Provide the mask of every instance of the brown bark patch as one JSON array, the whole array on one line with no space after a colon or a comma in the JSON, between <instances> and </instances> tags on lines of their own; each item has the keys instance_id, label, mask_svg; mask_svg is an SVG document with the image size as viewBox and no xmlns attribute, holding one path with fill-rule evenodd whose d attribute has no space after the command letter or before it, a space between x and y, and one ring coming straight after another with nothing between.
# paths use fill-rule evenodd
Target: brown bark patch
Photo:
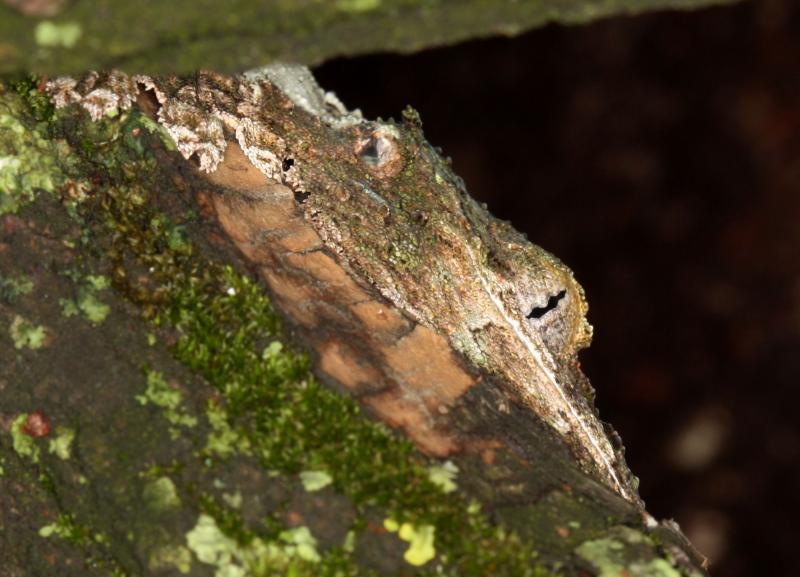
<instances>
[{"instance_id":1,"label":"brown bark patch","mask_svg":"<svg viewBox=\"0 0 800 577\"><path fill-rule=\"evenodd\" d=\"M373 366L359 362L359 355L350 347L343 343L333 340L319 347L319 366L322 371L349 389L356 390L361 386L381 381L382 376Z\"/></svg>"},{"instance_id":2,"label":"brown bark patch","mask_svg":"<svg viewBox=\"0 0 800 577\"><path fill-rule=\"evenodd\" d=\"M374 335L388 338L393 337L397 338L401 334L408 329L409 323L394 309L374 300L356 303L350 307L354 314L363 324L366 329Z\"/></svg>"},{"instance_id":3,"label":"brown bark patch","mask_svg":"<svg viewBox=\"0 0 800 577\"><path fill-rule=\"evenodd\" d=\"M311 287L292 275L281 273L264 266L261 270L261 276L265 279L276 298L278 306L295 322L306 327L313 327L319 322L313 306L315 295Z\"/></svg>"},{"instance_id":4,"label":"brown bark patch","mask_svg":"<svg viewBox=\"0 0 800 577\"><path fill-rule=\"evenodd\" d=\"M395 388L364 399L365 404L370 407L380 419L393 427L402 429L405 433L421 451L431 456L442 458L459 451L459 444L454 435L434 427L432 416L427 414L419 399L405 396L403 390Z\"/></svg>"},{"instance_id":5,"label":"brown bark patch","mask_svg":"<svg viewBox=\"0 0 800 577\"><path fill-rule=\"evenodd\" d=\"M403 376L404 384L421 398L429 410L438 411L442 405L449 405L475 384L473 378L461 367L448 342L445 338L427 327L417 325L411 333L398 341L394 346L384 347L383 351L387 362L394 372Z\"/></svg>"},{"instance_id":6,"label":"brown bark patch","mask_svg":"<svg viewBox=\"0 0 800 577\"><path fill-rule=\"evenodd\" d=\"M338 302L352 303L368 299L369 295L362 289L358 285L336 261L328 255L321 252L314 252L302 254L291 254L286 257L286 262L292 266L304 271L325 286L327 290L335 294Z\"/></svg>"},{"instance_id":7,"label":"brown bark patch","mask_svg":"<svg viewBox=\"0 0 800 577\"><path fill-rule=\"evenodd\" d=\"M238 143L234 141L229 141L226 147L223 160L215 171L208 175L207 179L216 184L243 192L259 194L270 182L248 159Z\"/></svg>"}]
</instances>

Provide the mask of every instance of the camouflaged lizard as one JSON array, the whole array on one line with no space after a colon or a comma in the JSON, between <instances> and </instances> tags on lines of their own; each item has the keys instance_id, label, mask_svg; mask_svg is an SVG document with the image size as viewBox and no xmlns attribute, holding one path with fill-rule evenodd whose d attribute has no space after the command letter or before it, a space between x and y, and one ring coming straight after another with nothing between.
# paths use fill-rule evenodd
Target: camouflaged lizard
<instances>
[{"instance_id":1,"label":"camouflaged lizard","mask_svg":"<svg viewBox=\"0 0 800 577\"><path fill-rule=\"evenodd\" d=\"M454 348L478 368L512 383L519 400L563 438L584 471L600 478L624 498L635 503L639 499L620 450L614 447L597 416L585 384L576 382L577 352L590 343L592 330L586 319L587 304L582 289L566 266L475 202L441 156L423 139L416 113L406 111L404 124L364 121L358 111L348 112L335 96L320 90L308 69L300 66L278 65L232 77L204 72L191 79L132 77L117 72L51 80L47 87L58 107L79 102L95 119L127 109L144 90L158 100L158 119L185 158L195 157L202 171L212 172L223 159L227 143L235 139L252 163L267 177L293 189L308 221L355 276L370 284L409 317L446 335ZM277 116L268 112L277 108L286 112Z\"/></svg>"}]
</instances>

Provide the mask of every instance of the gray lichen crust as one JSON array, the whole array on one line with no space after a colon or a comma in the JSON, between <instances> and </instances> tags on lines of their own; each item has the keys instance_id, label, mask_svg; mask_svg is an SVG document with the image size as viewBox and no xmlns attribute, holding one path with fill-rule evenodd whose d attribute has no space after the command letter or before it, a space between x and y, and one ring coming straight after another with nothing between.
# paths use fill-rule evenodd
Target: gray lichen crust
<instances>
[{"instance_id":1,"label":"gray lichen crust","mask_svg":"<svg viewBox=\"0 0 800 577\"><path fill-rule=\"evenodd\" d=\"M476 367L512 384L517 397L564 440L585 472L602 479L625 499L638 504L638 497L621 453L611 444L582 382L576 382L578 350L590 344L592 330L586 319L587 304L582 289L564 263L528 241L507 223L497 220L467 194L462 182L422 137L412 113L407 114L405 125L364 121L358 112L349 113L334 96L321 90L304 67L279 65L233 78L204 72L191 79L137 77L131 80L120 73L93 75L79 81L59 77L47 84L56 106L79 103L95 118L132 105L142 89L152 92L160 105L157 116L185 158L196 157L201 171L214 172L224 157L228 140L236 140L248 158L267 178L290 187L301 198L305 216L326 243L361 281L369 283L411 318L440 332ZM323 125L334 135L324 143L315 142L311 135ZM276 101L286 113L284 119L265 114Z\"/></svg>"}]
</instances>

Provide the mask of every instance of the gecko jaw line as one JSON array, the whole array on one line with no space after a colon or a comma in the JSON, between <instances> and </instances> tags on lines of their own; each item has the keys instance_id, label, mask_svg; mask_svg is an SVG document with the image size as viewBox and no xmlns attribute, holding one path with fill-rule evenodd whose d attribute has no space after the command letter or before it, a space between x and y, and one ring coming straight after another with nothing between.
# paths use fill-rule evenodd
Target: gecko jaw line
<instances>
[{"instance_id":1,"label":"gecko jaw line","mask_svg":"<svg viewBox=\"0 0 800 577\"><path fill-rule=\"evenodd\" d=\"M471 247L467 247L467 251L476 269L483 288L501 315L512 328L516 337L522 342L537 364L544 372L551 384L567 407L570 414L577 422L592 446L592 452L599 456L616 487L617 492L629 501L630 496L618 478L616 472L592 433L570 402L549 366L545 362L540 351L535 348L530 340L522 331L517 321L507 313L504 305L491 289L489 284L482 273Z\"/></svg>"}]
</instances>

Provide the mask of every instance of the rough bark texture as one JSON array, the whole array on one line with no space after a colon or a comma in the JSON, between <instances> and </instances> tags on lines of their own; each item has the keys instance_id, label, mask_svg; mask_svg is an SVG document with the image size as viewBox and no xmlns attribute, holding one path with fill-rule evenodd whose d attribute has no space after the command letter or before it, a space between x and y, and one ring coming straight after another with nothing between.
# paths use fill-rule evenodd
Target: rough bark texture
<instances>
[{"instance_id":1,"label":"rough bark texture","mask_svg":"<svg viewBox=\"0 0 800 577\"><path fill-rule=\"evenodd\" d=\"M673 577L704 574L697 556L671 523L656 524L644 511L581 471L565 448L528 410L508 400L502 387L466 366L439 335L413 322L344 270L336 255L312 249L319 244L288 188L268 181L231 141L218 169L208 176L183 159L151 116L153 103L143 98L132 110L94 122L76 105L57 112L34 83L4 83L0 89L0 455L0 563L7 575L274 575L442 574L453 575L618 575ZM293 113L276 98L273 116ZM420 408L446 407L433 421ZM422 403L407 392L415 387L428 394ZM343 159L320 156L320 163L339 163Z\"/></svg>"},{"instance_id":2,"label":"rough bark texture","mask_svg":"<svg viewBox=\"0 0 800 577\"><path fill-rule=\"evenodd\" d=\"M119 68L138 73L186 72L199 68L236 72L278 60L315 64L334 57L380 51L410 51L476 37L498 34L514 35L549 22L582 23L613 14L627 14L656 9L687 9L727 2L731 0L541 0L511 1L461 0L442 2L423 0L236 0L232 2L177 0L171 2L112 0L3 0L0 4L0 72L26 70L49 74L81 72L90 69Z\"/></svg>"}]
</instances>

